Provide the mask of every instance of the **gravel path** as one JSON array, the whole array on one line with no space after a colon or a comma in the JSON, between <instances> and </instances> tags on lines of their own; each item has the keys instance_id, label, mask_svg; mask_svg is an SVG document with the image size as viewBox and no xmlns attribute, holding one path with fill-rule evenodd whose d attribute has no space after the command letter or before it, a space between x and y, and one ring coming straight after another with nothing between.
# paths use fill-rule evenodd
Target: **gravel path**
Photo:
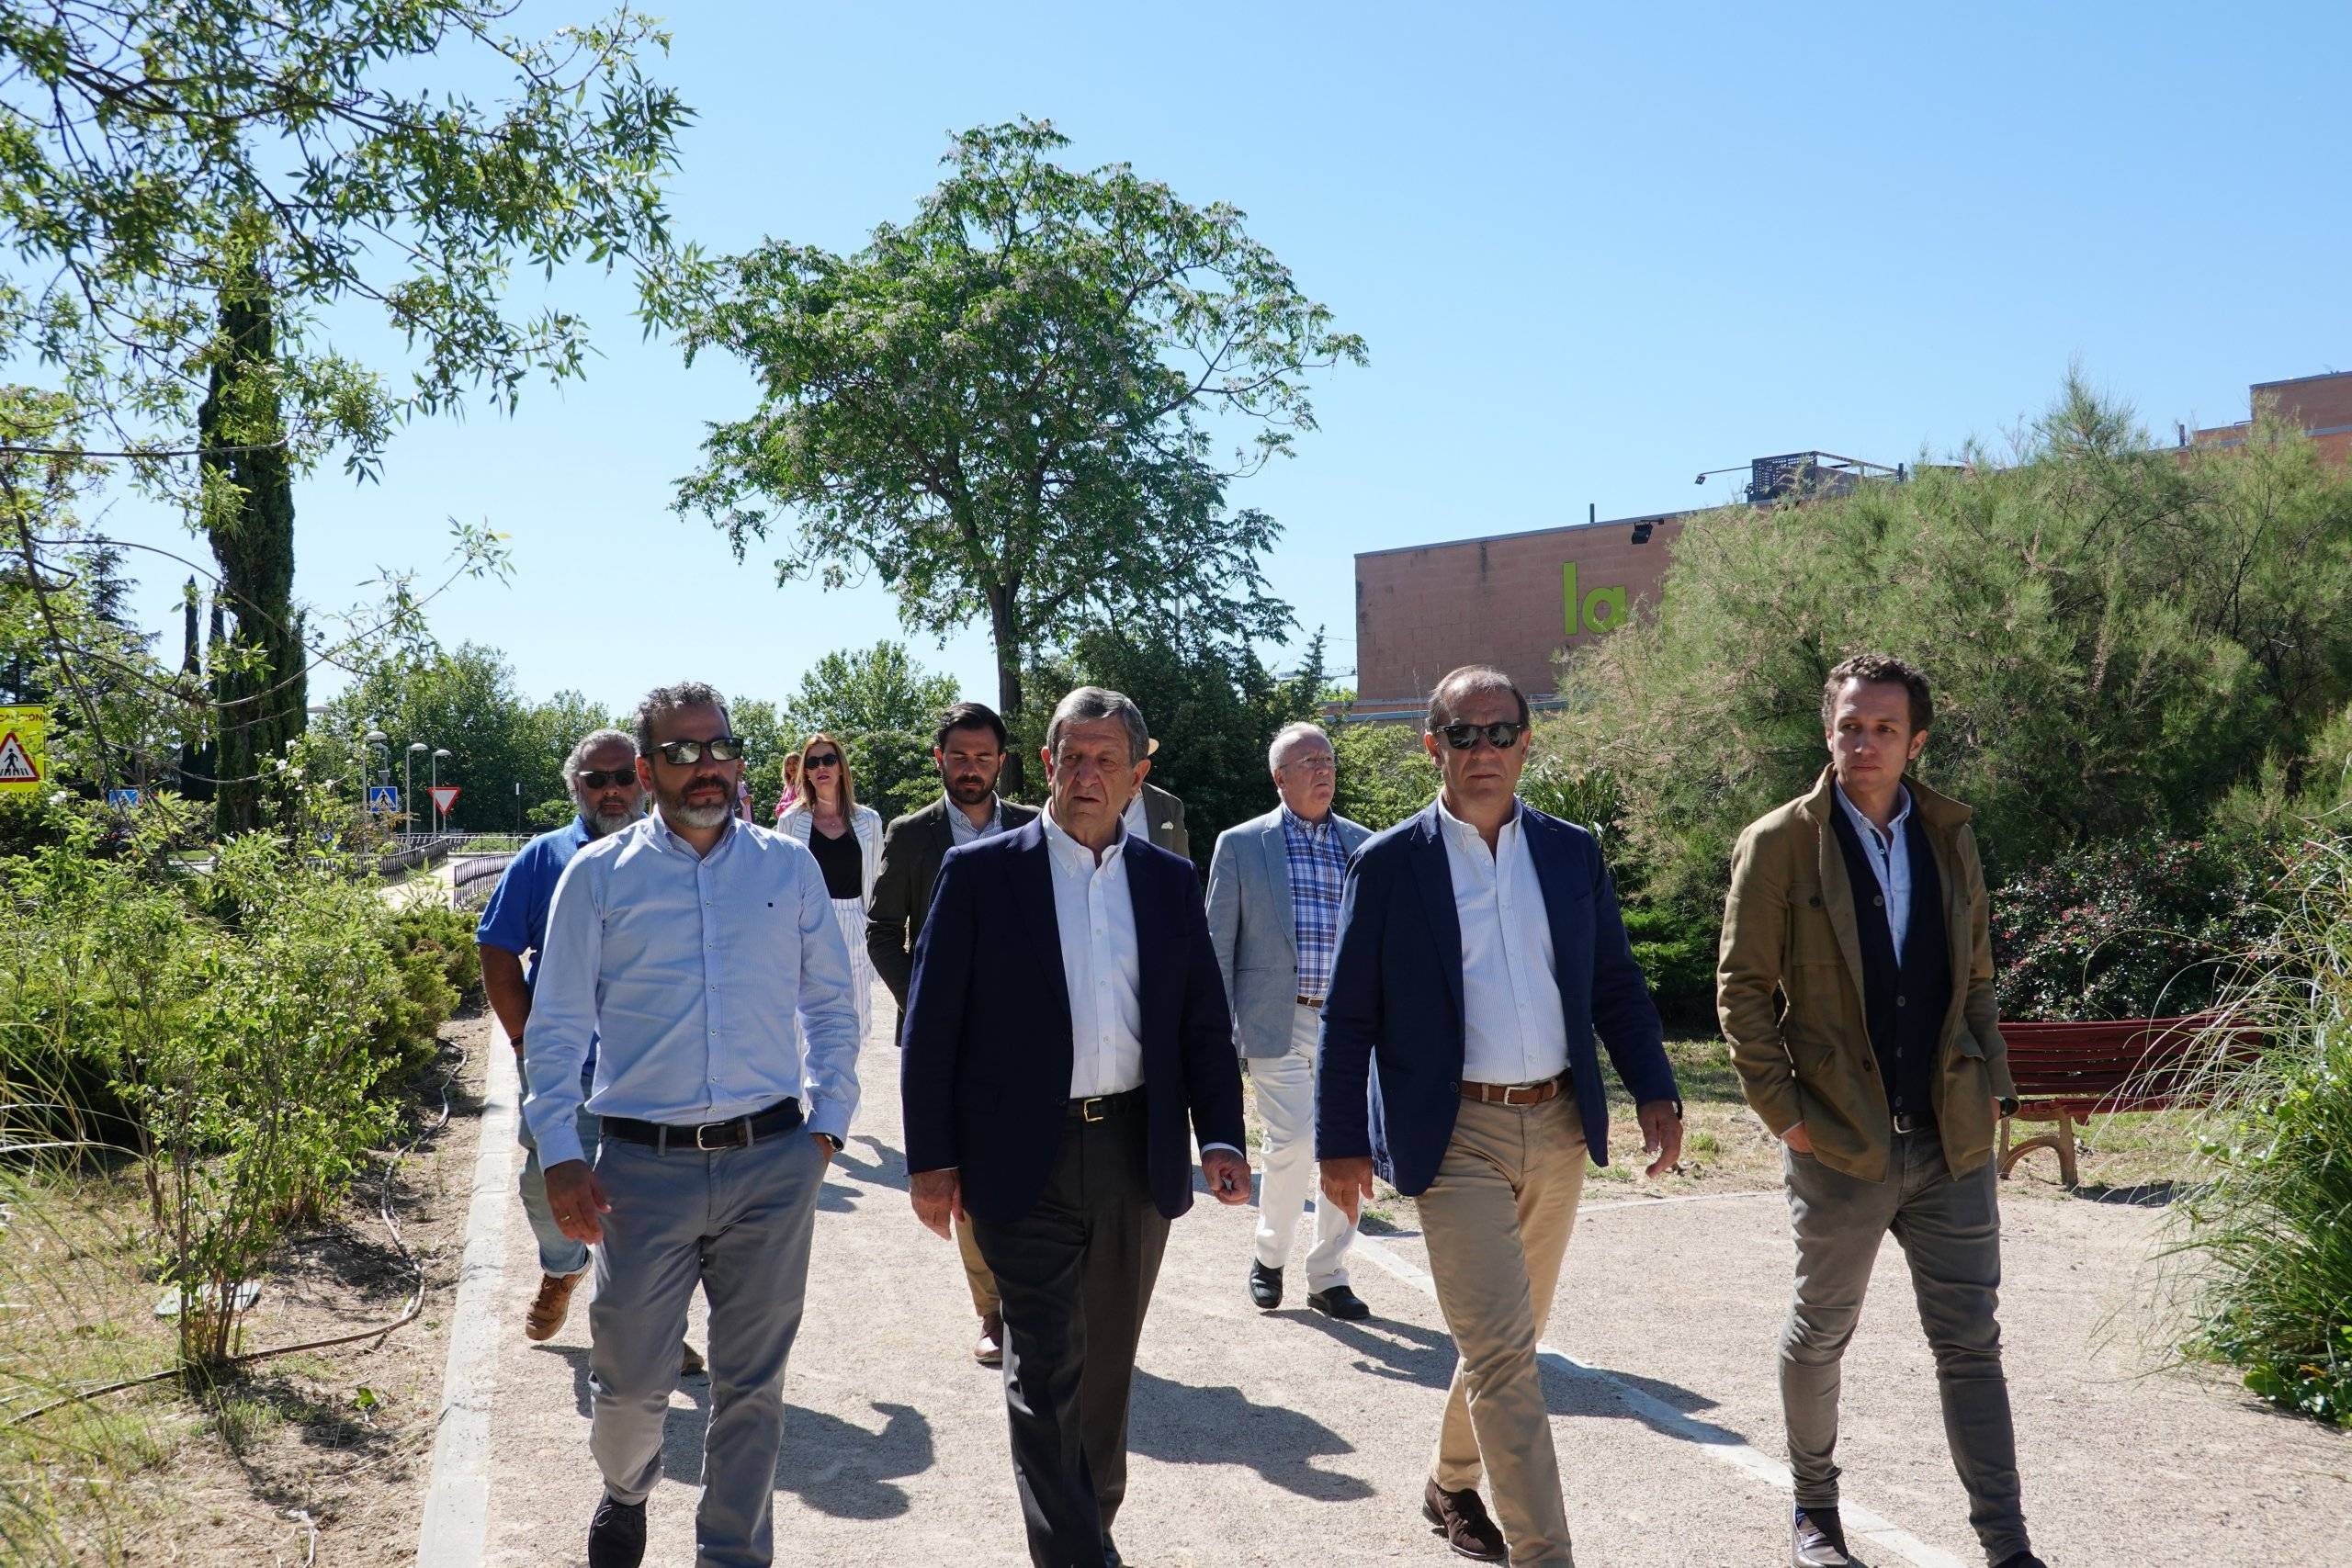
<instances>
[{"instance_id":1,"label":"gravel path","mask_svg":"<svg viewBox=\"0 0 2352 1568\"><path fill-rule=\"evenodd\" d=\"M1243 1290L1252 1213L1203 1202L1175 1226L1140 1357L1122 1551L1140 1568L1455 1562L1418 1520L1419 1497L1453 1356L1409 1229L1384 1235L1352 1273L1376 1320L1340 1325L1295 1306L1260 1315ZM1785 1562L1785 1507L1772 1355L1792 1256L1776 1192L1646 1201L1634 1187L1589 1188L1548 1338L1568 1359L1545 1373L1581 1561L1589 1568L1688 1568ZM2352 1562L2352 1438L2278 1416L2213 1379L2144 1370L2142 1263L2162 1213L2126 1206L2022 1197L2008 1201L2004 1324L2036 1546L2058 1568L2244 1561ZM912 1221L898 1144L894 1052L885 1017L865 1058L865 1107L823 1193L806 1324L793 1359L777 1503L779 1561L1015 1565L1025 1562L997 1378L968 1359L974 1324L953 1249ZM575 1562L599 1486L586 1454L585 1311L545 1346L526 1344L519 1328L537 1272L520 1214L507 1226L488 1448L488 1525L481 1562L507 1568ZM1976 1563L1898 1250L1888 1247L1846 1374L1847 1500L1891 1525L1871 1562ZM651 1564L688 1564L705 1386L696 1381L674 1399L664 1483L650 1507ZM444 1549L426 1568L473 1568Z\"/></svg>"}]
</instances>

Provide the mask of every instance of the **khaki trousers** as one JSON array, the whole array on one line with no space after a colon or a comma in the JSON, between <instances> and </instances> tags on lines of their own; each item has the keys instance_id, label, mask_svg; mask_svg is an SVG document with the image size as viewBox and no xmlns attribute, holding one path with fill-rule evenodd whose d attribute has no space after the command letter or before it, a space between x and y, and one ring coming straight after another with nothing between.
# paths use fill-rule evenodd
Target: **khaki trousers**
<instances>
[{"instance_id":1,"label":"khaki trousers","mask_svg":"<svg viewBox=\"0 0 2352 1568\"><path fill-rule=\"evenodd\" d=\"M976 1312L984 1317L1001 1311L1001 1303L997 1285L990 1269L981 1254L969 1218L956 1223L954 1230Z\"/></svg>"},{"instance_id":2,"label":"khaki trousers","mask_svg":"<svg viewBox=\"0 0 2352 1568\"><path fill-rule=\"evenodd\" d=\"M1573 1098L1564 1095L1540 1105L1520 1108L1463 1100L1451 1143L1432 1183L1416 1201L1440 1304L1459 1355L1432 1463L1433 1479L1446 1490L1476 1489L1486 1477L1492 1512L1505 1537L1511 1564L1558 1567L1574 1563L1560 1476L1536 1353L1558 1280L1589 1157Z\"/></svg>"}]
</instances>

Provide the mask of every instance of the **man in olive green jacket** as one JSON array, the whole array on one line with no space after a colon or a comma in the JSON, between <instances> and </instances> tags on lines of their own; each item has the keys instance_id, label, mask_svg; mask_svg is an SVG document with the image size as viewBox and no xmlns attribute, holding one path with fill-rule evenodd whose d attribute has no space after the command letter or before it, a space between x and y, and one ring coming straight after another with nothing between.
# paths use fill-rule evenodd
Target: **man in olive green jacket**
<instances>
[{"instance_id":1,"label":"man in olive green jacket","mask_svg":"<svg viewBox=\"0 0 2352 1568\"><path fill-rule=\"evenodd\" d=\"M2016 1103L1992 986L1988 901L1968 808L1906 777L1925 743L1933 708L1926 678L1898 660L1865 653L1838 664L1824 689L1823 717L1830 762L1815 789L1749 825L1736 846L1718 964L1718 1013L1749 1104L1784 1145L1784 1174L1798 1251L1793 1300L1780 1347L1780 1377L1795 1495L1791 1556L1795 1568L1843 1568L1852 1563L1839 1517L1836 1446L1840 1366L1883 1237L1893 1233L1909 1259L1922 1321L1935 1352L1948 1438L1987 1562L1998 1568L2041 1568L2028 1541L1996 1312L1999 1277L1998 1213L1992 1152L1998 1116Z\"/></svg>"}]
</instances>

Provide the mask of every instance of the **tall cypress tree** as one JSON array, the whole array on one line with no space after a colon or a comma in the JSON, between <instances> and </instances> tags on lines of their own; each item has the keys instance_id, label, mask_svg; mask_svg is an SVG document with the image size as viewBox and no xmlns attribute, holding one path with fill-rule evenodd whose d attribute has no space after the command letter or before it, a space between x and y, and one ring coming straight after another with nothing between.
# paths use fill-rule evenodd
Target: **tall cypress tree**
<instances>
[{"instance_id":1,"label":"tall cypress tree","mask_svg":"<svg viewBox=\"0 0 2352 1568\"><path fill-rule=\"evenodd\" d=\"M207 397L198 412L206 485L204 524L221 572L221 594L232 619L226 657L214 661L216 829L224 836L261 826L266 767L304 728L307 662L292 605L294 504L275 372L273 306L269 285L256 263L249 260L233 266L220 293L220 325Z\"/></svg>"}]
</instances>

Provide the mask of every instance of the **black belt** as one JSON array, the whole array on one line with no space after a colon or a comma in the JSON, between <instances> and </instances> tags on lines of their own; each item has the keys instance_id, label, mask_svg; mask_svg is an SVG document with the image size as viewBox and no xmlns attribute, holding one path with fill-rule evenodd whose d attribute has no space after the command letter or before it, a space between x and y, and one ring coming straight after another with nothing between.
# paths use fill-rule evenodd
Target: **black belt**
<instances>
[{"instance_id":1,"label":"black belt","mask_svg":"<svg viewBox=\"0 0 2352 1568\"><path fill-rule=\"evenodd\" d=\"M1138 1089L1114 1095L1069 1100L1067 1103L1067 1115L1069 1120L1083 1122L1102 1122L1115 1116L1140 1112L1145 1107L1145 1089Z\"/></svg>"},{"instance_id":2,"label":"black belt","mask_svg":"<svg viewBox=\"0 0 2352 1568\"><path fill-rule=\"evenodd\" d=\"M1932 1115L1906 1113L1895 1113L1892 1119L1893 1131L1898 1134L1908 1134L1934 1132L1936 1128L1936 1122Z\"/></svg>"},{"instance_id":3,"label":"black belt","mask_svg":"<svg viewBox=\"0 0 2352 1568\"><path fill-rule=\"evenodd\" d=\"M797 1099L788 1098L744 1117L699 1124L674 1125L610 1116L600 1119L601 1135L655 1147L659 1153L676 1146L708 1151L746 1147L757 1140L792 1132L802 1124L802 1114Z\"/></svg>"}]
</instances>

